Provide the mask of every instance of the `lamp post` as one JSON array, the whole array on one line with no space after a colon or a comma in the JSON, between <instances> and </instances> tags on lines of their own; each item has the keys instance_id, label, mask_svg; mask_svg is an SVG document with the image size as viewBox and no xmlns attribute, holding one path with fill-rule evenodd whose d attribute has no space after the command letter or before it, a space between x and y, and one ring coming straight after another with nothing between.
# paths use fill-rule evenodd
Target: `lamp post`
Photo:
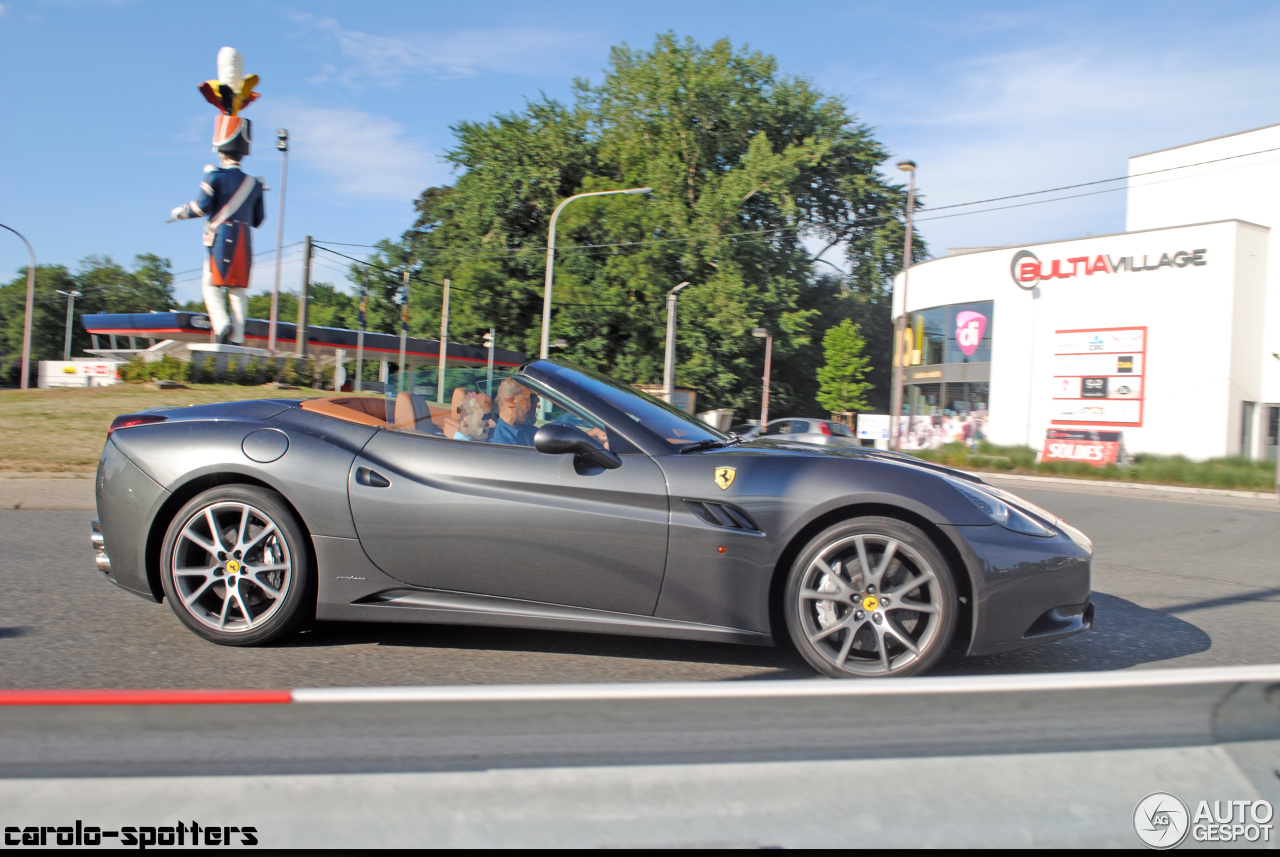
<instances>
[{"instance_id":1,"label":"lamp post","mask_svg":"<svg viewBox=\"0 0 1280 857\"><path fill-rule=\"evenodd\" d=\"M549 352L550 324L554 262L554 253L557 219L563 208L573 201L581 198L606 195L647 193L653 189L648 187L581 193L568 197L560 202L553 211L550 222L545 275L543 314L540 345L540 358L547 359Z\"/></svg>"},{"instance_id":2,"label":"lamp post","mask_svg":"<svg viewBox=\"0 0 1280 857\"><path fill-rule=\"evenodd\" d=\"M766 350L764 367L761 424L761 430L767 427L770 377L771 371L771 357L772 339L771 332L763 328L753 328L752 335L757 338L764 338L766 342Z\"/></svg>"},{"instance_id":3,"label":"lamp post","mask_svg":"<svg viewBox=\"0 0 1280 857\"><path fill-rule=\"evenodd\" d=\"M487 370L486 393L492 397L494 355L496 338L496 332L494 328L490 328L483 338L487 349Z\"/></svg>"},{"instance_id":4,"label":"lamp post","mask_svg":"<svg viewBox=\"0 0 1280 857\"><path fill-rule=\"evenodd\" d=\"M74 299L83 295L77 290L66 291L62 290L56 290L58 294L66 295L68 299L68 305L66 319L64 345L64 361L70 361L72 331Z\"/></svg>"},{"instance_id":5,"label":"lamp post","mask_svg":"<svg viewBox=\"0 0 1280 857\"><path fill-rule=\"evenodd\" d=\"M23 333L23 345L21 363L20 389L27 389L30 359L30 346L34 298L35 274L37 263L33 248L24 236L16 230L1 223L0 226L16 235L22 240L28 251L29 259Z\"/></svg>"},{"instance_id":6,"label":"lamp post","mask_svg":"<svg viewBox=\"0 0 1280 857\"><path fill-rule=\"evenodd\" d=\"M663 398L668 404L672 403L674 396L675 331L677 315L677 296L680 291L689 286L690 282L684 281L668 292L667 300L667 308L668 312L666 342L664 359Z\"/></svg>"},{"instance_id":7,"label":"lamp post","mask_svg":"<svg viewBox=\"0 0 1280 857\"><path fill-rule=\"evenodd\" d=\"M277 148L282 154L282 171L278 220L275 276L270 309L268 350L274 354L276 343L278 312L278 304L282 267L282 257L288 154L288 129L277 129ZM360 389L359 371L357 371L356 390Z\"/></svg>"},{"instance_id":8,"label":"lamp post","mask_svg":"<svg viewBox=\"0 0 1280 857\"><path fill-rule=\"evenodd\" d=\"M896 165L899 169L909 174L909 191L906 215L906 230L902 280L902 295L901 310L896 320L890 412L890 422L891 448L896 451L900 448L899 429L899 419L903 406L904 363L907 352L906 334L908 274L912 258L913 217L916 162L909 160L903 160Z\"/></svg>"}]
</instances>

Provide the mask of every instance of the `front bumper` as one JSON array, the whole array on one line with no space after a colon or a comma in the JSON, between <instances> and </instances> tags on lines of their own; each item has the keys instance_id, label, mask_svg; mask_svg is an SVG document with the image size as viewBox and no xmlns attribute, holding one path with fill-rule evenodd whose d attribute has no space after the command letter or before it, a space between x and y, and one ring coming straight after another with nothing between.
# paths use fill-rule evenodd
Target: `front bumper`
<instances>
[{"instance_id":1,"label":"front bumper","mask_svg":"<svg viewBox=\"0 0 1280 857\"><path fill-rule=\"evenodd\" d=\"M972 633L967 655L991 655L1064 638L1092 627L1094 611L1091 599L1091 549L1060 532L1051 538L1028 536L993 525L950 527L973 574Z\"/></svg>"}]
</instances>

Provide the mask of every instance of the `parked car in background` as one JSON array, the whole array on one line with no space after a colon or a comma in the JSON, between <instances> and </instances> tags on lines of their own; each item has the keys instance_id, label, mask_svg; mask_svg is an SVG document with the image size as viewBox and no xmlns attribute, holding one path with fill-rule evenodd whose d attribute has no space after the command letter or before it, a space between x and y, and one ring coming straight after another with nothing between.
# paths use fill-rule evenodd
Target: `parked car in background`
<instances>
[{"instance_id":1,"label":"parked car in background","mask_svg":"<svg viewBox=\"0 0 1280 857\"><path fill-rule=\"evenodd\" d=\"M770 421L764 429L757 432L753 437L743 439L761 439L775 437L789 441L832 446L861 446L853 430L843 424L827 420L803 418L785 418Z\"/></svg>"}]
</instances>

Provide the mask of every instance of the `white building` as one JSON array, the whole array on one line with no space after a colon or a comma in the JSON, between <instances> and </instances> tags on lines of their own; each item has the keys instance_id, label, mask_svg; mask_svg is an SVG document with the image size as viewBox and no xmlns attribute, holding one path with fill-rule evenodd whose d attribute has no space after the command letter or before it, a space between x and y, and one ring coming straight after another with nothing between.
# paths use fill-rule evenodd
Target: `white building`
<instances>
[{"instance_id":1,"label":"white building","mask_svg":"<svg viewBox=\"0 0 1280 857\"><path fill-rule=\"evenodd\" d=\"M976 414L975 429L994 443L1043 447L1047 430L1120 431L1127 450L1203 458L1238 455L1276 460L1280 409L1280 301L1280 124L1130 158L1126 232L1014 247L958 252L911 267L907 297L912 338L904 401L908 414L931 416L949 432ZM900 274L895 285L895 314L901 311L903 284Z\"/></svg>"}]
</instances>

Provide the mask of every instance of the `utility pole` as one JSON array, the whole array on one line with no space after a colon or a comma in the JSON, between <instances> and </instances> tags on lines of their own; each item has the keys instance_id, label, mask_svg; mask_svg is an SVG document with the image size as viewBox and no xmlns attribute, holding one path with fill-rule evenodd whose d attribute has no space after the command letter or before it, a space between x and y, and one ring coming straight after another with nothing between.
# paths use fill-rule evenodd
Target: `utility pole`
<instances>
[{"instance_id":1,"label":"utility pole","mask_svg":"<svg viewBox=\"0 0 1280 857\"><path fill-rule=\"evenodd\" d=\"M29 259L23 333L23 344L21 362L21 368L20 389L27 389L30 363L30 348L34 298L35 275L37 264L33 248L24 236L16 230L4 224L0 224L0 228L4 228L16 235L22 240L28 251Z\"/></svg>"},{"instance_id":2,"label":"utility pole","mask_svg":"<svg viewBox=\"0 0 1280 857\"><path fill-rule=\"evenodd\" d=\"M281 280L285 206L285 196L287 177L288 151L288 129L278 129L277 134L277 149L283 154L277 234L275 274L270 313L268 350L274 355L276 346L278 314L278 303Z\"/></svg>"},{"instance_id":3,"label":"utility pole","mask_svg":"<svg viewBox=\"0 0 1280 857\"><path fill-rule=\"evenodd\" d=\"M406 365L407 325L409 317L410 277L410 270L406 267L403 272L402 299L399 360L398 369L399 382L397 392L403 392L405 388Z\"/></svg>"},{"instance_id":4,"label":"utility pole","mask_svg":"<svg viewBox=\"0 0 1280 857\"><path fill-rule=\"evenodd\" d=\"M768 412L771 365L772 336L769 330L762 328L756 328L751 332L754 337L766 339L766 349L764 366L761 420L761 429L766 428L768 423Z\"/></svg>"},{"instance_id":5,"label":"utility pole","mask_svg":"<svg viewBox=\"0 0 1280 857\"><path fill-rule=\"evenodd\" d=\"M356 372L353 389L356 393L362 391L362 375L364 338L366 323L367 301L368 288L366 283L362 279L358 318Z\"/></svg>"},{"instance_id":6,"label":"utility pole","mask_svg":"<svg viewBox=\"0 0 1280 857\"><path fill-rule=\"evenodd\" d=\"M437 402L443 405L444 399L445 376L447 357L447 344L449 317L449 302L451 279L445 278L443 284L443 296L440 335L438 354Z\"/></svg>"},{"instance_id":7,"label":"utility pole","mask_svg":"<svg viewBox=\"0 0 1280 857\"><path fill-rule=\"evenodd\" d=\"M664 360L663 397L668 404L672 403L674 396L675 331L677 316L677 294L691 283L686 281L679 284L668 293L667 300L668 319Z\"/></svg>"},{"instance_id":8,"label":"utility pole","mask_svg":"<svg viewBox=\"0 0 1280 857\"><path fill-rule=\"evenodd\" d=\"M890 412L890 448L895 451L900 449L899 424L903 401L905 366L911 350L907 346L906 334L908 277L912 259L913 218L916 162L909 160L903 160L897 164L899 169L909 174L909 192L906 216L906 233L903 265L902 298L901 310L896 320Z\"/></svg>"},{"instance_id":9,"label":"utility pole","mask_svg":"<svg viewBox=\"0 0 1280 857\"><path fill-rule=\"evenodd\" d=\"M494 355L496 336L495 328L491 328L484 336L484 340L487 346L488 354L487 377L486 392L491 397L493 393L493 377Z\"/></svg>"},{"instance_id":10,"label":"utility pole","mask_svg":"<svg viewBox=\"0 0 1280 857\"><path fill-rule=\"evenodd\" d=\"M56 290L58 294L66 295L68 298L68 305L66 319L64 345L64 361L70 361L74 301L76 297L82 296L82 293L76 290L68 291L60 290Z\"/></svg>"},{"instance_id":11,"label":"utility pole","mask_svg":"<svg viewBox=\"0 0 1280 857\"><path fill-rule=\"evenodd\" d=\"M309 287L312 252L312 239L309 235L305 237L304 246L302 279L297 318L296 355L303 358L306 354L307 340L307 330L309 310Z\"/></svg>"}]
</instances>

